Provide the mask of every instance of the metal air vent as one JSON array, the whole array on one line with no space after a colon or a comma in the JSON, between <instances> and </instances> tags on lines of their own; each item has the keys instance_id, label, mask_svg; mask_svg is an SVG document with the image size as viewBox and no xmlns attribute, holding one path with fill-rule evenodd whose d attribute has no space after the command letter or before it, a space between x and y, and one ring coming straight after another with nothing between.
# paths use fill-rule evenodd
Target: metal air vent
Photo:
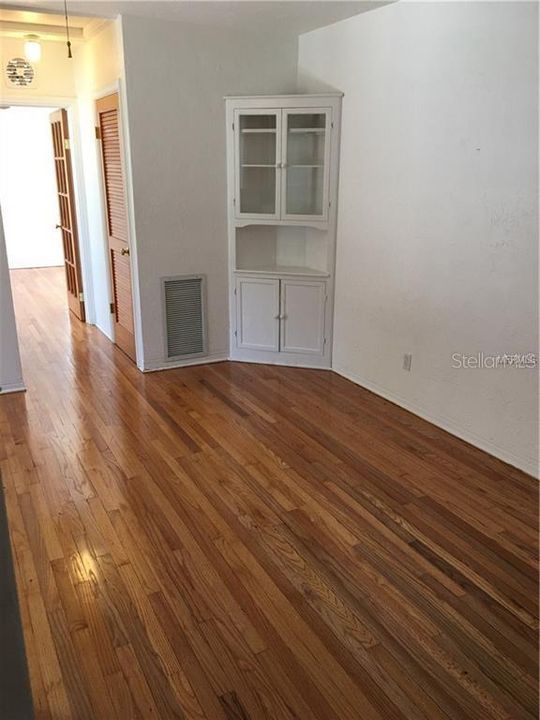
<instances>
[{"instance_id":1,"label":"metal air vent","mask_svg":"<svg viewBox=\"0 0 540 720\"><path fill-rule=\"evenodd\" d=\"M166 361L206 355L206 319L205 296L205 277L201 275L195 276L182 276L162 278Z\"/></svg>"}]
</instances>

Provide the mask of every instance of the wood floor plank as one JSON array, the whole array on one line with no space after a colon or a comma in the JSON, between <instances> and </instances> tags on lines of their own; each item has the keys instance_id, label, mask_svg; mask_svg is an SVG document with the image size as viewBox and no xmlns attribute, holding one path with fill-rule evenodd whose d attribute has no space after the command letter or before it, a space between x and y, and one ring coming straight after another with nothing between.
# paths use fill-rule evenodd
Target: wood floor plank
<instances>
[{"instance_id":1,"label":"wood floor plank","mask_svg":"<svg viewBox=\"0 0 540 720\"><path fill-rule=\"evenodd\" d=\"M0 396L0 458L33 697L38 720L169 720L530 720L538 716L538 481L335 374L315 370L226 362L143 374L94 327L82 324L66 311L64 272L56 267L11 272L27 394Z\"/></svg>"}]
</instances>

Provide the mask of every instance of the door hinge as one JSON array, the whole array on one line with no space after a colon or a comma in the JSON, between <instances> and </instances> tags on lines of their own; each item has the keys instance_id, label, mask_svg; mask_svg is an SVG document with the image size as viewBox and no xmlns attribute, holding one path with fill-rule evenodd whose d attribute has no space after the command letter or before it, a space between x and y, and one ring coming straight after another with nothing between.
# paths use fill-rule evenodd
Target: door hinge
<instances>
[{"instance_id":1,"label":"door hinge","mask_svg":"<svg viewBox=\"0 0 540 720\"><path fill-rule=\"evenodd\" d=\"M237 330L234 331L234 336L237 337Z\"/></svg>"},{"instance_id":2,"label":"door hinge","mask_svg":"<svg viewBox=\"0 0 540 720\"><path fill-rule=\"evenodd\" d=\"M67 138L65 138L64 141L64 146L65 150L70 150L70 140Z\"/></svg>"},{"instance_id":3,"label":"door hinge","mask_svg":"<svg viewBox=\"0 0 540 720\"><path fill-rule=\"evenodd\" d=\"M234 288L234 295L237 295L237 288Z\"/></svg>"},{"instance_id":4,"label":"door hinge","mask_svg":"<svg viewBox=\"0 0 540 720\"><path fill-rule=\"evenodd\" d=\"M110 305L110 313L113 314L115 313L115 307L114 302L111 302Z\"/></svg>"},{"instance_id":5,"label":"door hinge","mask_svg":"<svg viewBox=\"0 0 540 720\"><path fill-rule=\"evenodd\" d=\"M235 207L236 203L236 198L233 198L233 204Z\"/></svg>"},{"instance_id":6,"label":"door hinge","mask_svg":"<svg viewBox=\"0 0 540 720\"><path fill-rule=\"evenodd\" d=\"M234 132L235 126L234 121L232 124L232 129Z\"/></svg>"},{"instance_id":7,"label":"door hinge","mask_svg":"<svg viewBox=\"0 0 540 720\"><path fill-rule=\"evenodd\" d=\"M101 130L99 126L95 126L95 137L97 140L101 140Z\"/></svg>"},{"instance_id":8,"label":"door hinge","mask_svg":"<svg viewBox=\"0 0 540 720\"><path fill-rule=\"evenodd\" d=\"M80 302L84 302L84 294L85 293L81 292L79 294L79 300Z\"/></svg>"},{"instance_id":9,"label":"door hinge","mask_svg":"<svg viewBox=\"0 0 540 720\"><path fill-rule=\"evenodd\" d=\"M334 122L331 122L330 124L331 128L334 128Z\"/></svg>"},{"instance_id":10,"label":"door hinge","mask_svg":"<svg viewBox=\"0 0 540 720\"><path fill-rule=\"evenodd\" d=\"M324 338L323 341L323 345L326 345L327 341L327 338Z\"/></svg>"}]
</instances>

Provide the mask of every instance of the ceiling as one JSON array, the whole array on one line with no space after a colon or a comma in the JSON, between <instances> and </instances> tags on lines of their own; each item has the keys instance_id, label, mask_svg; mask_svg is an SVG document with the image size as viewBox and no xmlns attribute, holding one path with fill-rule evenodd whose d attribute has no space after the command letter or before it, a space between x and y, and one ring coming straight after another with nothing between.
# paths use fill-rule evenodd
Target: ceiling
<instances>
[{"instance_id":1,"label":"ceiling","mask_svg":"<svg viewBox=\"0 0 540 720\"><path fill-rule=\"evenodd\" d=\"M0 5L0 37L20 37L25 34L36 34L43 40L60 40L65 41L65 21L62 15L15 9L7 9L6 6ZM70 34L73 41L83 40L88 37L100 27L104 22L101 18L78 16L70 19Z\"/></svg>"},{"instance_id":2,"label":"ceiling","mask_svg":"<svg viewBox=\"0 0 540 720\"><path fill-rule=\"evenodd\" d=\"M390 3L396 0L316 0L312 1L284 0L267 1L249 0L224 0L218 1L192 0L163 1L159 0L119 0L70 0L69 9L73 27L80 27L83 34L96 18L111 18L124 14L165 20L250 30L290 32L297 35ZM63 2L55 0L17 0L13 3L0 5L0 14L10 11L27 18L26 22L61 25L63 20Z\"/></svg>"}]
</instances>

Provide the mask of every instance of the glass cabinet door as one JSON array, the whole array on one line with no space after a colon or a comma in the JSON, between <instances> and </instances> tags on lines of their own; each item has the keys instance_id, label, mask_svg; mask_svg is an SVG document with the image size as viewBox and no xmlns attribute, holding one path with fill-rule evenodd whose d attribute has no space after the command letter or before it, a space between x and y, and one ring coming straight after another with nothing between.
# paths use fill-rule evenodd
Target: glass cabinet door
<instances>
[{"instance_id":1,"label":"glass cabinet door","mask_svg":"<svg viewBox=\"0 0 540 720\"><path fill-rule=\"evenodd\" d=\"M292 219L314 218L323 219L327 216L328 200L328 174L330 110L307 108L305 109L283 110L283 136L284 172L282 194L283 218Z\"/></svg>"},{"instance_id":2,"label":"glass cabinet door","mask_svg":"<svg viewBox=\"0 0 540 720\"><path fill-rule=\"evenodd\" d=\"M281 137L281 111L258 110L239 110L235 118L236 148L236 194L235 207L237 216L244 217L270 218L275 219L279 217Z\"/></svg>"}]
</instances>

